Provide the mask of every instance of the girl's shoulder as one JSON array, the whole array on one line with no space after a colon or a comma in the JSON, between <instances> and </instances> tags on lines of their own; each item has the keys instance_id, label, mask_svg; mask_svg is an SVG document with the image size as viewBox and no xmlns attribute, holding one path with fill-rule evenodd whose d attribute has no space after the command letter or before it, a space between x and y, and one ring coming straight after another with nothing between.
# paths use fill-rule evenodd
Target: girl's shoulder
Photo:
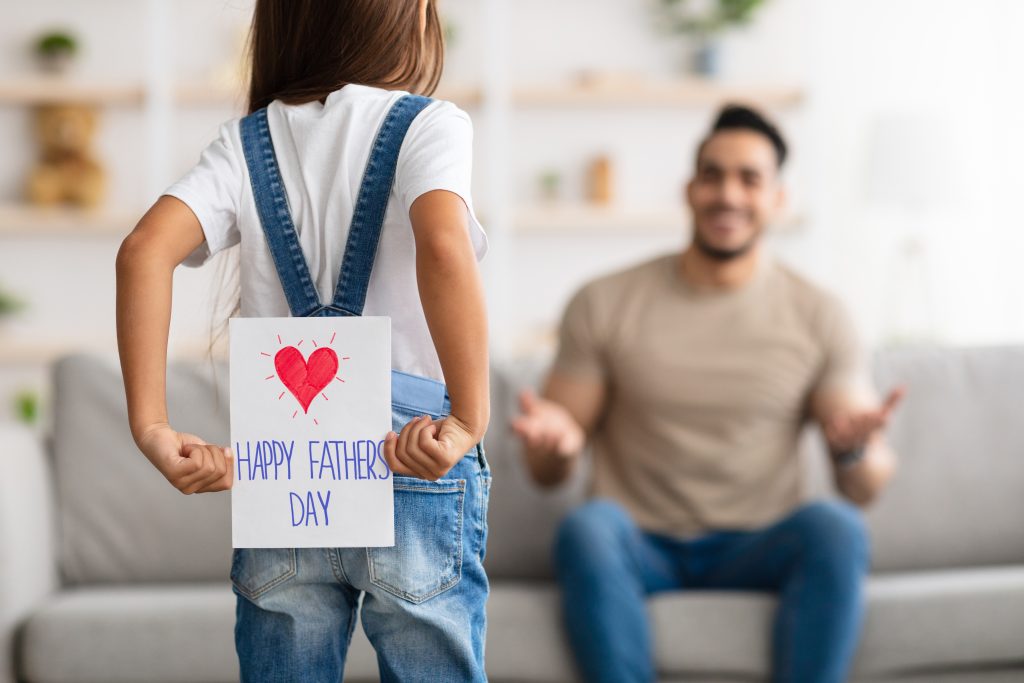
<instances>
[{"instance_id":1,"label":"girl's shoulder","mask_svg":"<svg viewBox=\"0 0 1024 683\"><path fill-rule=\"evenodd\" d=\"M413 94L406 91L391 90L355 84L349 84L329 94L324 105L325 110L338 108L345 114L362 109L375 118L381 118L400 98ZM464 128L472 131L472 120L468 113L451 101L435 97L428 97L432 101L416 118L410 128L409 134L444 134L446 130Z\"/></svg>"},{"instance_id":2,"label":"girl's shoulder","mask_svg":"<svg viewBox=\"0 0 1024 683\"><path fill-rule=\"evenodd\" d=\"M469 114L450 101L438 99L434 99L415 119L409 129L408 138L414 140L420 137L443 140L457 140L465 138L472 139L473 131L473 124Z\"/></svg>"}]
</instances>

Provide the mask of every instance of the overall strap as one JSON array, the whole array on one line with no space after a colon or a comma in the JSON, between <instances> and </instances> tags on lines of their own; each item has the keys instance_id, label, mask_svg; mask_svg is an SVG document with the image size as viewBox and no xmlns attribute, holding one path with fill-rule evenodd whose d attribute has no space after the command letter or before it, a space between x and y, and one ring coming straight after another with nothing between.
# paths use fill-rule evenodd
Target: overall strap
<instances>
[{"instance_id":1,"label":"overall strap","mask_svg":"<svg viewBox=\"0 0 1024 683\"><path fill-rule=\"evenodd\" d=\"M259 218L279 276L292 316L299 317L315 314L321 307L319 296L310 276L307 264L299 242L289 210L286 196L269 131L266 108L261 108L240 120L240 131L244 154L250 177L253 194Z\"/></svg>"},{"instance_id":2,"label":"overall strap","mask_svg":"<svg viewBox=\"0 0 1024 683\"><path fill-rule=\"evenodd\" d=\"M404 139L412 122L420 112L432 102L430 98L406 94L394 104L381 125L372 148L359 191L333 301L330 307L337 314L358 316L362 314L372 269L395 176L398 157Z\"/></svg>"}]
</instances>

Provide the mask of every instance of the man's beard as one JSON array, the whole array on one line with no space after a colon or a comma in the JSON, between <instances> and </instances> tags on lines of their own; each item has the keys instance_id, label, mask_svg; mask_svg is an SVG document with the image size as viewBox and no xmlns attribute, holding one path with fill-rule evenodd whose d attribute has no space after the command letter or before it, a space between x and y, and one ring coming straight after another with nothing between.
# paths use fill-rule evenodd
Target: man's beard
<instances>
[{"instance_id":1,"label":"man's beard","mask_svg":"<svg viewBox=\"0 0 1024 683\"><path fill-rule=\"evenodd\" d=\"M736 248L726 249L716 247L708 243L703 237L699 229L694 228L693 242L700 252L711 259L721 262L727 262L738 258L746 254L754 247L758 240L760 235L756 233L744 244Z\"/></svg>"}]
</instances>

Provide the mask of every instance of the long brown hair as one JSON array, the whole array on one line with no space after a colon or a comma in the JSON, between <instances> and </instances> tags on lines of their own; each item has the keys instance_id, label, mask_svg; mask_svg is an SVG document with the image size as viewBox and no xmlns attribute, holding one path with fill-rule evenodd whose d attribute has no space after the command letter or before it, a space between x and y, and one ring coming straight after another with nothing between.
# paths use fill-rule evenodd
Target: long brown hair
<instances>
[{"instance_id":1,"label":"long brown hair","mask_svg":"<svg viewBox=\"0 0 1024 683\"><path fill-rule=\"evenodd\" d=\"M420 0L256 0L249 38L250 80L248 109L250 113L277 99L289 104L301 104L323 99L332 92L350 83L402 90L429 95L436 89L443 68L444 50L443 33L434 0L427 1L425 29L421 35Z\"/></svg>"},{"instance_id":2,"label":"long brown hair","mask_svg":"<svg viewBox=\"0 0 1024 683\"><path fill-rule=\"evenodd\" d=\"M278 99L288 104L300 104L322 99L332 92L349 83L375 86L429 95L435 91L443 69L444 47L443 33L434 0L428 0L425 29L420 33L419 0L256 0L249 36L248 55L251 74L248 98L248 113L252 112ZM220 253L215 259L214 289L208 350L210 360L224 350L222 345L229 318L238 314L240 306L239 257L237 246Z\"/></svg>"}]
</instances>

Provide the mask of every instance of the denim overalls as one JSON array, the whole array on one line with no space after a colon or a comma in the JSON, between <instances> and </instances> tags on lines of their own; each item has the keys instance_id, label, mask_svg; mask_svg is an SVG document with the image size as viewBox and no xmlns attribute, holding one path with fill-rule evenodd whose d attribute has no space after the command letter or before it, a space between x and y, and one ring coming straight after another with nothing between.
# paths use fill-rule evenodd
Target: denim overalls
<instances>
[{"instance_id":1,"label":"denim overalls","mask_svg":"<svg viewBox=\"0 0 1024 683\"><path fill-rule=\"evenodd\" d=\"M363 629L376 650L382 681L484 681L483 658L488 582L482 566L487 536L486 512L491 478L482 447L478 445L437 482L394 475L395 547L380 548L235 549L230 575L237 598L235 638L243 682L340 682L360 600ZM411 122L432 100L407 94L394 103L376 135L359 192L333 301L323 306L311 278L292 222L264 108L240 120L241 138L259 218L293 316L361 316L401 146ZM437 419L451 411L443 383L395 371L392 376L393 428L397 433L414 416L428 414Z\"/></svg>"}]
</instances>

